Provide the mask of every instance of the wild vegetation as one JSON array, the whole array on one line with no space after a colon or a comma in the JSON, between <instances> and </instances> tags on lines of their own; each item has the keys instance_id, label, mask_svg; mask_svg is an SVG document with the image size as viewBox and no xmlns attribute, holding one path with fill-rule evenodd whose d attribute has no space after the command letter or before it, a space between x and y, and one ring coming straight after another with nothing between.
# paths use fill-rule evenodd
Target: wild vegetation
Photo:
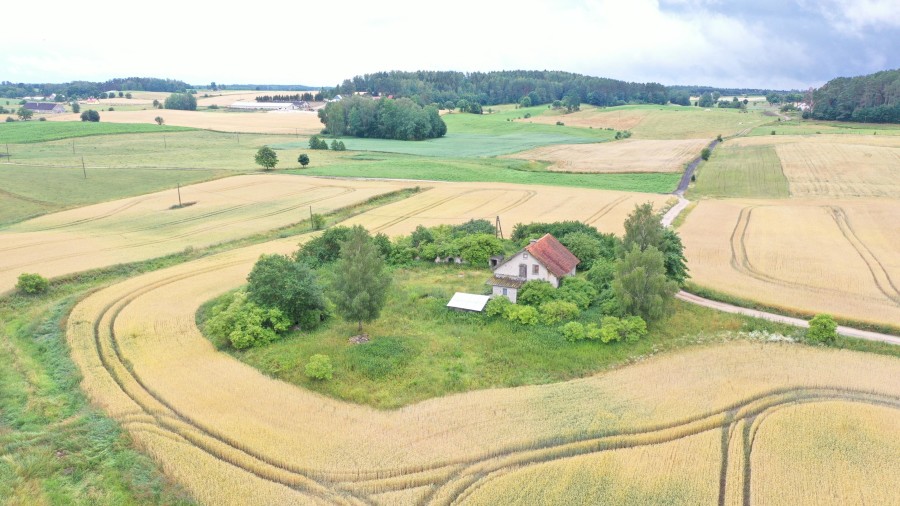
<instances>
[{"instance_id":1,"label":"wild vegetation","mask_svg":"<svg viewBox=\"0 0 900 506\"><path fill-rule=\"evenodd\" d=\"M343 100L329 103L318 111L318 117L325 126L324 133L340 137L346 135L364 138L376 138L400 140L405 141L430 139L442 137L447 133L447 128L436 107L431 106L423 107L406 98L396 99L382 98L376 101L360 96L353 96Z\"/></svg>"}]
</instances>

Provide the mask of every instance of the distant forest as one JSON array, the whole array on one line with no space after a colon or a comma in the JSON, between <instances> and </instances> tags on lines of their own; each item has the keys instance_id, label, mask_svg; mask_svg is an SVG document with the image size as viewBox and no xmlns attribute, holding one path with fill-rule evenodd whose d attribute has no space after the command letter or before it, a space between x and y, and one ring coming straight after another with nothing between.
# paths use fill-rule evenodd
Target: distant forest
<instances>
[{"instance_id":1,"label":"distant forest","mask_svg":"<svg viewBox=\"0 0 900 506\"><path fill-rule=\"evenodd\" d=\"M833 79L813 92L812 110L805 115L815 119L883 123L900 123L900 68L857 77Z\"/></svg>"},{"instance_id":2,"label":"distant forest","mask_svg":"<svg viewBox=\"0 0 900 506\"><path fill-rule=\"evenodd\" d=\"M111 79L103 82L75 81L68 83L53 84L49 83L14 83L7 81L0 82L0 95L6 98L13 98L36 95L48 96L52 94L61 95L69 99L86 98L98 95L102 92L126 90L134 91L175 92L185 92L190 86L183 81L167 79L134 77Z\"/></svg>"},{"instance_id":3,"label":"distant forest","mask_svg":"<svg viewBox=\"0 0 900 506\"><path fill-rule=\"evenodd\" d=\"M358 92L367 92L374 95L391 95L409 98L421 105L463 101L485 105L518 103L527 97L531 105L548 104L558 100L563 101L568 97L578 102L599 106L609 106L630 103L646 103L665 104L674 98L666 87L657 83L635 83L557 71L506 71L465 73L453 71L426 71L410 72L392 71L362 75L346 80L337 87L323 90L324 96L348 95ZM683 93L684 103L688 103L687 93Z\"/></svg>"},{"instance_id":4,"label":"distant forest","mask_svg":"<svg viewBox=\"0 0 900 506\"><path fill-rule=\"evenodd\" d=\"M384 97L377 101L357 96L351 96L346 99L329 103L318 111L319 120L326 126L322 133L337 136L348 136L404 140L420 140L441 137L446 134L447 128L436 107L430 105L423 107L408 98L392 99Z\"/></svg>"}]
</instances>

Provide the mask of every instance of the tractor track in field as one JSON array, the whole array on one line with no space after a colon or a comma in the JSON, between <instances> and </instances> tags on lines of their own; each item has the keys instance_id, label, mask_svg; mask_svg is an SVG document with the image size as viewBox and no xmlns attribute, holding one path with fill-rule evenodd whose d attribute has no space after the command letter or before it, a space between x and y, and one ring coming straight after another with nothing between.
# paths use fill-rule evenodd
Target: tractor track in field
<instances>
[{"instance_id":1,"label":"tractor track in field","mask_svg":"<svg viewBox=\"0 0 900 506\"><path fill-rule=\"evenodd\" d=\"M370 504L374 494L427 486L432 486L420 502L424 504L457 504L490 480L512 470L586 454L665 443L720 428L729 428L741 421L752 420L776 407L806 402L841 400L887 406L900 409L900 397L849 389L812 387L791 387L764 392L728 406L675 421L633 430L605 431L565 435L494 450L475 457L456 459L430 465L406 468L330 471L300 467L265 455L209 428L169 403L162 394L154 391L142 379L120 348L115 330L117 318L133 301L164 286L243 263L237 260L175 275L134 289L112 300L95 316L92 324L93 346L104 369L119 388L142 411L123 414L118 418L129 430L149 431L178 443L192 446L218 459L263 479L294 488L331 501L341 500L349 504ZM750 472L748 456L742 467L749 483ZM408 477L392 485L379 480ZM723 444L723 459L727 459L728 446ZM727 477L727 462L723 462L722 474Z\"/></svg>"},{"instance_id":2,"label":"tractor track in field","mask_svg":"<svg viewBox=\"0 0 900 506\"><path fill-rule=\"evenodd\" d=\"M584 224L590 225L594 224L600 219L611 211L620 204L628 199L629 195L624 195L606 203L602 206L593 214L584 220Z\"/></svg>"},{"instance_id":3,"label":"tractor track in field","mask_svg":"<svg viewBox=\"0 0 900 506\"><path fill-rule=\"evenodd\" d=\"M900 291L881 262L870 249L857 235L845 210L838 206L827 206L842 235L854 249L866 265L878 289L890 300L896 305L900 307Z\"/></svg>"}]
</instances>

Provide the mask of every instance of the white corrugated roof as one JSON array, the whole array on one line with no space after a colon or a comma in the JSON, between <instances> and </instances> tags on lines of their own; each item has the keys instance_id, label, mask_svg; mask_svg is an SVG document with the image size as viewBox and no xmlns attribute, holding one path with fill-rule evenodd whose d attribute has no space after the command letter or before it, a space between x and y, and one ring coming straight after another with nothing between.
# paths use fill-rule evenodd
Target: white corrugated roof
<instances>
[{"instance_id":1,"label":"white corrugated roof","mask_svg":"<svg viewBox=\"0 0 900 506\"><path fill-rule=\"evenodd\" d=\"M456 292L447 305L447 307L455 309L461 309L473 311L482 311L490 298L488 295L481 295L458 292Z\"/></svg>"}]
</instances>

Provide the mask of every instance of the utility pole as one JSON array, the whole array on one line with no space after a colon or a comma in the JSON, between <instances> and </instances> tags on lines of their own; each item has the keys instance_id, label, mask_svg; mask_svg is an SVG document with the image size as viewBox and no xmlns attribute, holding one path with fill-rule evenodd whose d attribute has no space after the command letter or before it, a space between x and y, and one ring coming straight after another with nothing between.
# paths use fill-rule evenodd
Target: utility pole
<instances>
[{"instance_id":1,"label":"utility pole","mask_svg":"<svg viewBox=\"0 0 900 506\"><path fill-rule=\"evenodd\" d=\"M503 239L504 239L501 225L500 218L499 216L496 216L495 224L496 236L502 240Z\"/></svg>"},{"instance_id":2,"label":"utility pole","mask_svg":"<svg viewBox=\"0 0 900 506\"><path fill-rule=\"evenodd\" d=\"M183 207L182 205L182 201L180 191L180 183L179 181L177 188L179 204L179 208Z\"/></svg>"},{"instance_id":3,"label":"utility pole","mask_svg":"<svg viewBox=\"0 0 900 506\"><path fill-rule=\"evenodd\" d=\"M81 158L83 171L84 177L85 180L87 178L86 174L86 170L84 161L83 156Z\"/></svg>"},{"instance_id":4,"label":"utility pole","mask_svg":"<svg viewBox=\"0 0 900 506\"><path fill-rule=\"evenodd\" d=\"M164 142L164 149L167 149L167 143L165 135L163 136Z\"/></svg>"}]
</instances>

